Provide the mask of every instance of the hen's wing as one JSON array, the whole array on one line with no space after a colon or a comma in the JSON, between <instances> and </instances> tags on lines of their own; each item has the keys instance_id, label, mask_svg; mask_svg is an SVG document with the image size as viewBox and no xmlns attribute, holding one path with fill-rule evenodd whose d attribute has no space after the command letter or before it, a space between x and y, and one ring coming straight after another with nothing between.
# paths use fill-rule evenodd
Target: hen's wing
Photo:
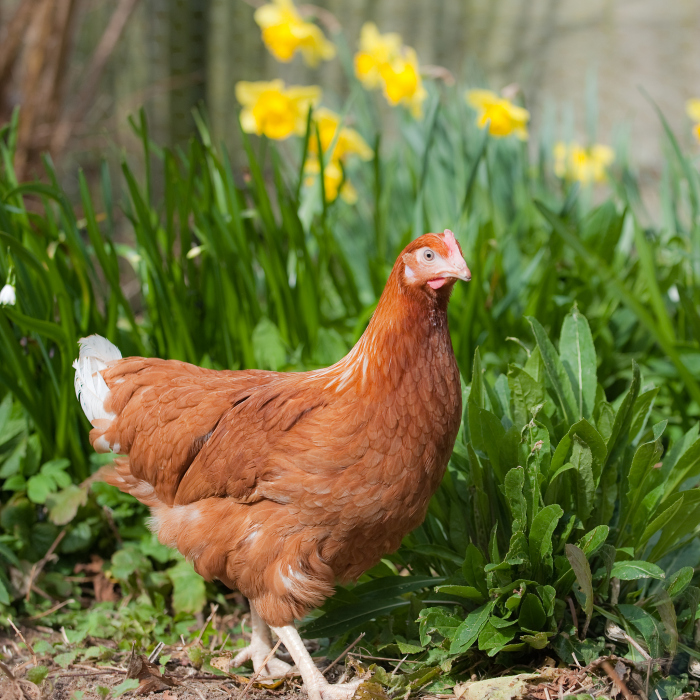
<instances>
[{"instance_id":1,"label":"hen's wing","mask_svg":"<svg viewBox=\"0 0 700 700\"><path fill-rule=\"evenodd\" d=\"M151 484L162 502L169 505L173 503L181 479L224 416L279 374L254 370L233 372L209 370L179 361L134 357L117 361L101 372L110 391L104 408L117 416L112 421L97 420L90 441L100 452L109 450L129 455L129 468L133 477Z\"/></svg>"}]
</instances>

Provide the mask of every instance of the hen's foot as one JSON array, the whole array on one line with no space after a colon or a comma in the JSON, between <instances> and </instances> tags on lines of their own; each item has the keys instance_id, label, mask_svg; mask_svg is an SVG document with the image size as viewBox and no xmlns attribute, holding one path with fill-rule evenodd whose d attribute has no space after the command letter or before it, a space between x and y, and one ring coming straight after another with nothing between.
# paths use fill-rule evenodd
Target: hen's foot
<instances>
[{"instance_id":1,"label":"hen's foot","mask_svg":"<svg viewBox=\"0 0 700 700\"><path fill-rule=\"evenodd\" d=\"M231 667L237 667L242 665L248 661L252 661L255 673L259 674L258 678L262 679L267 678L279 678L285 675L292 670L292 666L273 656L263 667L263 663L270 653L272 649L264 640L259 637L253 636L251 644L238 652L231 662Z\"/></svg>"},{"instance_id":2,"label":"hen's foot","mask_svg":"<svg viewBox=\"0 0 700 700\"><path fill-rule=\"evenodd\" d=\"M258 678L279 678L291 671L292 666L274 656L265 662L272 650L270 630L258 614L252 602L250 614L251 618L252 634L250 645L240 650L232 660L231 665L235 667L240 666L247 661L252 661L255 673L258 674Z\"/></svg>"},{"instance_id":3,"label":"hen's foot","mask_svg":"<svg viewBox=\"0 0 700 700\"><path fill-rule=\"evenodd\" d=\"M357 679L350 682L331 684L322 678L316 682L307 683L307 692L310 700L351 700L360 684L363 682L363 679Z\"/></svg>"}]
</instances>

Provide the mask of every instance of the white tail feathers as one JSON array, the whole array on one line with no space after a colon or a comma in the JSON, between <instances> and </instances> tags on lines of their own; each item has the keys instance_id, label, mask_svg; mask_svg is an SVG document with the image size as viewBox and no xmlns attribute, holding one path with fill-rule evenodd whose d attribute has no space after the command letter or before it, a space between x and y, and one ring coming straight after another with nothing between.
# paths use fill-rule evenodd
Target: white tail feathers
<instances>
[{"instance_id":1,"label":"white tail feathers","mask_svg":"<svg viewBox=\"0 0 700 700\"><path fill-rule=\"evenodd\" d=\"M104 419L111 420L115 418L115 414L105 410L104 401L110 392L100 372L106 368L109 362L120 359L122 356L118 348L108 340L98 335L92 335L79 340L80 349L79 358L71 365L76 369L75 382L76 395L87 418L93 424L95 420Z\"/></svg>"}]
</instances>

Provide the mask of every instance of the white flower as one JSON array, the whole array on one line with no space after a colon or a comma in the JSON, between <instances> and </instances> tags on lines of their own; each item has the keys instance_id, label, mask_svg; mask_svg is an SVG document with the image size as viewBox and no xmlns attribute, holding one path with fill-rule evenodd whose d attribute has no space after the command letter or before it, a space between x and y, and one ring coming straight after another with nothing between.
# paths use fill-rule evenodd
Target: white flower
<instances>
[{"instance_id":1,"label":"white flower","mask_svg":"<svg viewBox=\"0 0 700 700\"><path fill-rule=\"evenodd\" d=\"M15 287L10 284L6 284L0 291L0 305L7 305L14 306L16 302L16 294Z\"/></svg>"},{"instance_id":2,"label":"white flower","mask_svg":"<svg viewBox=\"0 0 700 700\"><path fill-rule=\"evenodd\" d=\"M675 284L668 289L668 296L671 301L675 303L679 303L680 297L678 289Z\"/></svg>"}]
</instances>

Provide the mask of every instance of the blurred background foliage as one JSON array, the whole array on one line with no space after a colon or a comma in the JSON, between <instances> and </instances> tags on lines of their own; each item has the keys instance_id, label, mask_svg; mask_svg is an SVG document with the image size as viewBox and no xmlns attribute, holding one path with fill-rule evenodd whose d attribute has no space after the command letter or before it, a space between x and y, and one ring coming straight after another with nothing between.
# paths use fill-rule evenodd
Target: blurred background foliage
<instances>
[{"instance_id":1,"label":"blurred background foliage","mask_svg":"<svg viewBox=\"0 0 700 700\"><path fill-rule=\"evenodd\" d=\"M34 68L37 91L30 100L12 97L18 74L0 84L8 121L0 132L0 279L12 283L15 302L0 307L0 562L0 609L76 627L75 645L93 630L124 641L177 638L209 597L227 605L223 589L204 585L185 562L152 540L139 503L90 478L100 463L87 444L88 425L74 396L72 364L79 336L100 332L129 354L159 355L217 368L307 369L330 364L344 355L363 332L399 250L423 231L453 229L475 278L456 288L448 313L456 357L466 384L464 424L448 477L433 503L427 523L353 591L342 589L306 629L341 646L364 623L372 650L413 658L449 679L475 646L492 655L552 648L568 663L571 651L595 658L608 636L637 662L638 649L622 634L610 637L606 620L636 638L651 657L680 652L685 664L692 658L698 603L697 421L700 416L700 181L697 150L681 99L668 118L647 100L643 112L660 127L653 169L638 172L644 148L626 148L624 138L590 177L571 164L594 157L598 120L614 103L591 77L576 84L586 107L571 120L547 118L543 100L533 104L529 141L514 126L530 96L524 84L504 90L513 101L464 92L486 81L477 69L458 80L417 53L425 73L419 109L390 108L381 93L367 92L353 71L357 17L339 2L332 18L315 11L339 56L313 74L326 89L322 104L338 108L334 120L353 126L324 142L321 113L300 109L294 135L280 143L245 132L265 129L243 113L240 130L232 96L244 102L256 89L233 88L236 80L260 77L254 57L264 55L252 8L242 3L119 3L106 6L37 1L14 59L16 70ZM509 125L501 139L482 127L486 100L499 100ZM168 80L150 93L122 92L124 82L161 69ZM571 372L573 327L585 335L586 386ZM248 62L228 59L216 32L231 31L245 36L230 51L249 51ZM265 74L311 83L299 60ZM446 34L463 25L445 20L456 8L447 2L429 16ZM53 61L69 55L86 73L67 72L62 84ZM139 602L126 616L115 615L116 589ZM60 38L59 19L73 41L37 43L39 29ZM673 515L689 503L685 528L668 529ZM95 54L82 33L92 21L99 40ZM484 7L469 2L456 15L464 22ZM355 150L347 159L337 156L341 133ZM397 16L422 33L407 4ZM455 64L467 65L468 51L455 45ZM576 157L570 142L576 130L585 135ZM3 17L24 11L20 1L2 9ZM449 58L437 38L429 56ZM443 589L437 599L429 582L438 574ZM505 1L491 4L494 19L509 6ZM552 19L566 12L567 2L554 3ZM502 80L481 45L487 71ZM586 392L588 405L577 412L574 399ZM176 617L153 613L167 601ZM125 49L138 45L136 70ZM87 147L89 134L100 134L95 149ZM412 573L410 581L396 582L399 571ZM524 484L533 500L518 499ZM11 51L2 43L0 66ZM107 98L101 121L99 92ZM365 611L360 623L347 611ZM32 47L45 53L31 62Z\"/></svg>"}]
</instances>

